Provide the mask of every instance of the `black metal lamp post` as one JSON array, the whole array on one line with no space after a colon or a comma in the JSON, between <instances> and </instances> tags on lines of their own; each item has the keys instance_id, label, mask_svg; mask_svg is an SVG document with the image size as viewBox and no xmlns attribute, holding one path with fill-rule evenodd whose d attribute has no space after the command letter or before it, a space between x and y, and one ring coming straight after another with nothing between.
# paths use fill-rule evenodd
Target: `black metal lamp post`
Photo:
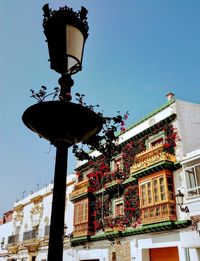
<instances>
[{"instance_id":1,"label":"black metal lamp post","mask_svg":"<svg viewBox=\"0 0 200 261\"><path fill-rule=\"evenodd\" d=\"M180 191L182 190L178 190L178 192L175 196L177 201L177 205L179 206L181 211L184 212L189 213L189 210L187 206L183 207L183 202L184 194Z\"/></svg>"},{"instance_id":2,"label":"black metal lamp post","mask_svg":"<svg viewBox=\"0 0 200 261\"><path fill-rule=\"evenodd\" d=\"M24 113L22 117L23 122L27 127L52 143L56 148L56 157L54 183L52 207L50 231L48 255L48 261L62 261L63 255L63 245L64 223L66 188L67 160L68 148L76 143L83 141L100 131L102 127L102 120L95 112L79 104L71 103L71 89L73 82L71 75L76 73L81 70L83 52L85 41L88 35L88 25L86 19L87 11L83 6L79 12L75 12L66 6L56 11L52 11L47 4L43 7L44 15L43 25L48 44L51 68L62 75L59 80L60 92L59 101L52 101L40 102L29 107Z\"/></svg>"}]
</instances>

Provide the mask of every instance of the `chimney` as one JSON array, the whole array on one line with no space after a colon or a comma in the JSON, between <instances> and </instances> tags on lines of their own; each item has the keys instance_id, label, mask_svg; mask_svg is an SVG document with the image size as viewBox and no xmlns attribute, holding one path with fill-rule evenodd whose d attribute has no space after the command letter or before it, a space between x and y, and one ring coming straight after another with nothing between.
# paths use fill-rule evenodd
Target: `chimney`
<instances>
[{"instance_id":1,"label":"chimney","mask_svg":"<svg viewBox=\"0 0 200 261\"><path fill-rule=\"evenodd\" d=\"M170 92L171 93L169 93L166 95L167 99L167 101L173 101L175 99L175 95L174 94Z\"/></svg>"}]
</instances>

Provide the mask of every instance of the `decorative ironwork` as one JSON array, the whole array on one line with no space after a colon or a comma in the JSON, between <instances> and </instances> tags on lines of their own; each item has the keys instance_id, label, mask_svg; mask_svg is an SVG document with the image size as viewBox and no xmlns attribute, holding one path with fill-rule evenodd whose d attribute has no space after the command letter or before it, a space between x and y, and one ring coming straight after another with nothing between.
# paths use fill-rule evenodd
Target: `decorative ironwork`
<instances>
[{"instance_id":1,"label":"decorative ironwork","mask_svg":"<svg viewBox=\"0 0 200 261\"><path fill-rule=\"evenodd\" d=\"M10 244L17 243L19 239L19 235L17 233L16 235L12 235L8 237L8 244Z\"/></svg>"},{"instance_id":2,"label":"decorative ironwork","mask_svg":"<svg viewBox=\"0 0 200 261\"><path fill-rule=\"evenodd\" d=\"M32 230L24 232L23 237L23 241L34 239L36 239L38 235L38 231L39 230L36 229Z\"/></svg>"},{"instance_id":3,"label":"decorative ironwork","mask_svg":"<svg viewBox=\"0 0 200 261\"><path fill-rule=\"evenodd\" d=\"M76 12L73 9L66 6L58 8L60 9L58 10L53 10L53 12L51 8L49 8L49 4L45 4L43 7L43 14L44 18L43 21L43 25L44 29L45 29L47 22L52 18L61 18L65 20L70 24L71 23L79 28L86 38L88 36L88 32L89 28L87 20L87 14L88 12L86 8L82 6L80 11Z\"/></svg>"}]
</instances>

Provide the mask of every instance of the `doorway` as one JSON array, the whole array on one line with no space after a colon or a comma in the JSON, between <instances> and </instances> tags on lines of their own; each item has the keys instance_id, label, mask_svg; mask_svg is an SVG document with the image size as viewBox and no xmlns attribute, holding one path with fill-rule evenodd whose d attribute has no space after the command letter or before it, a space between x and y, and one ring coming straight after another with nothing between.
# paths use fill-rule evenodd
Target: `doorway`
<instances>
[{"instance_id":1,"label":"doorway","mask_svg":"<svg viewBox=\"0 0 200 261\"><path fill-rule=\"evenodd\" d=\"M159 248L149 249L150 261L179 261L178 247L170 247L166 248Z\"/></svg>"}]
</instances>

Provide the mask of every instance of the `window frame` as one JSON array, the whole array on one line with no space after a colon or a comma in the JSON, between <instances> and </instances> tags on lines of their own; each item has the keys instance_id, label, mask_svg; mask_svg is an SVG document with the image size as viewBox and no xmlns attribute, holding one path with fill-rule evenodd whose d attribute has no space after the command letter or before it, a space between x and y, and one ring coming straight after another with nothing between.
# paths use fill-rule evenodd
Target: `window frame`
<instances>
[{"instance_id":1,"label":"window frame","mask_svg":"<svg viewBox=\"0 0 200 261\"><path fill-rule=\"evenodd\" d=\"M200 162L195 161L194 166L191 162L191 164L188 165L190 166L184 167L184 172L186 188L186 196L188 200L199 197L200 195L200 176L198 180L197 176L198 174L196 170L196 167L199 167L200 169ZM186 173L190 173L187 171L191 169L194 170L194 178L196 185L196 186L189 187L188 180L187 176L190 176ZM196 189L197 194L196 194L192 196L189 195L190 191L195 191Z\"/></svg>"},{"instance_id":2,"label":"window frame","mask_svg":"<svg viewBox=\"0 0 200 261\"><path fill-rule=\"evenodd\" d=\"M119 216L123 216L124 214L124 200L122 196L121 198L115 199L114 198L113 205L113 213L115 217ZM117 205L121 205L122 204L123 205L123 209L122 214L118 214L116 210L117 210Z\"/></svg>"},{"instance_id":3,"label":"window frame","mask_svg":"<svg viewBox=\"0 0 200 261\"><path fill-rule=\"evenodd\" d=\"M111 159L110 166L110 171L123 170L123 161L122 154L118 154L112 161Z\"/></svg>"},{"instance_id":4,"label":"window frame","mask_svg":"<svg viewBox=\"0 0 200 261\"><path fill-rule=\"evenodd\" d=\"M172 174L168 171L161 171L163 172L153 174L149 176L139 179L139 184L138 182L139 187L140 203L140 208L142 209L155 206L158 205L168 202L174 202L174 199L170 199L170 194L173 193L174 189L173 184L173 179L171 184L172 188L170 192L168 184L168 180L169 176L172 180ZM155 182L156 181L158 187L157 189L158 193L157 198L158 198L156 201L155 185L154 187ZM162 191L161 187L161 179L163 179L163 186L164 190ZM152 197L152 201L150 203L148 199L149 198ZM147 185L150 184L150 189L149 191ZM142 196L146 193L146 197ZM162 199L162 195L166 196ZM144 190L141 189L144 187Z\"/></svg>"},{"instance_id":5,"label":"window frame","mask_svg":"<svg viewBox=\"0 0 200 261\"><path fill-rule=\"evenodd\" d=\"M80 201L75 203L74 206L74 226L76 226L82 224L87 223L89 218L89 202L87 197L86 199L84 199Z\"/></svg>"},{"instance_id":6,"label":"window frame","mask_svg":"<svg viewBox=\"0 0 200 261\"><path fill-rule=\"evenodd\" d=\"M156 146L154 145L153 147L152 143L154 143L159 140L162 139L162 140L163 141L158 144L163 144L165 139L165 135L164 131L160 131L160 132L156 134L149 137L146 141L146 147L147 149L151 149L152 148Z\"/></svg>"}]
</instances>

